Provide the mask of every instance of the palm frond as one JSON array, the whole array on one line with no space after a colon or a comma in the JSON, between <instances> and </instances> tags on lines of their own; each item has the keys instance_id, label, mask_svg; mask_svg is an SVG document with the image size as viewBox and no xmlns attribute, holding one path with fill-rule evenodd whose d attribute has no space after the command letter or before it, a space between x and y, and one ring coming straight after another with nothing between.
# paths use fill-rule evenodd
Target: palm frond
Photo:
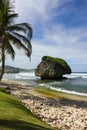
<instances>
[{"instance_id":1,"label":"palm frond","mask_svg":"<svg viewBox=\"0 0 87 130\"><path fill-rule=\"evenodd\" d=\"M3 0L0 0L0 9L1 9L3 4Z\"/></svg>"},{"instance_id":2,"label":"palm frond","mask_svg":"<svg viewBox=\"0 0 87 130\"><path fill-rule=\"evenodd\" d=\"M8 53L11 57L13 61L15 57L15 52L11 44L10 45L8 41L8 44L6 45L6 49L7 55Z\"/></svg>"},{"instance_id":3,"label":"palm frond","mask_svg":"<svg viewBox=\"0 0 87 130\"><path fill-rule=\"evenodd\" d=\"M14 20L14 19L18 17L18 14L16 13L12 14L9 14L7 17L7 22L8 20L7 24L8 22L8 26L12 24L13 26Z\"/></svg>"},{"instance_id":4,"label":"palm frond","mask_svg":"<svg viewBox=\"0 0 87 130\"><path fill-rule=\"evenodd\" d=\"M21 49L22 48L25 52L28 57L30 57L31 53L32 52L30 47L26 47L23 43L23 42L13 35L9 33L8 34L9 38L11 42L12 43L19 49Z\"/></svg>"},{"instance_id":5,"label":"palm frond","mask_svg":"<svg viewBox=\"0 0 87 130\"><path fill-rule=\"evenodd\" d=\"M21 27L17 25L10 25L12 26L8 26L6 30L7 31L11 32L14 31L16 32L17 31L21 32L26 33L26 32L25 28Z\"/></svg>"},{"instance_id":6,"label":"palm frond","mask_svg":"<svg viewBox=\"0 0 87 130\"><path fill-rule=\"evenodd\" d=\"M13 7L10 0L3 0L1 3L0 16L0 21L2 24L2 25L6 27L6 26L11 25L14 23L14 18L18 17L18 14L14 13Z\"/></svg>"},{"instance_id":7,"label":"palm frond","mask_svg":"<svg viewBox=\"0 0 87 130\"><path fill-rule=\"evenodd\" d=\"M16 37L10 33L7 33L8 36L10 41L19 49L22 47L18 44L21 43L22 44L21 40Z\"/></svg>"},{"instance_id":8,"label":"palm frond","mask_svg":"<svg viewBox=\"0 0 87 130\"><path fill-rule=\"evenodd\" d=\"M27 37L16 32L13 32L12 34L19 39L21 39L26 45L26 43L30 44L30 41Z\"/></svg>"},{"instance_id":9,"label":"palm frond","mask_svg":"<svg viewBox=\"0 0 87 130\"><path fill-rule=\"evenodd\" d=\"M31 50L32 50L31 43L30 44L30 39L29 39L25 36L15 32L12 34L15 34L13 35L19 39L21 39L21 41L25 44L23 45L27 45L25 46L30 49Z\"/></svg>"},{"instance_id":10,"label":"palm frond","mask_svg":"<svg viewBox=\"0 0 87 130\"><path fill-rule=\"evenodd\" d=\"M1 80L4 73L5 63L5 56L6 58L5 52L10 55L13 60L15 57L15 51L13 47L15 46L19 49L21 49L21 48L25 51L26 55L30 58L32 51L32 47L30 41L32 37L33 31L32 33L32 29L30 25L31 24L25 23L14 24L15 21L14 21L18 16L19 15L14 12L13 0L0 0L0 48L2 60L2 69L0 77L0 81ZM22 35L24 32L24 36Z\"/></svg>"},{"instance_id":11,"label":"palm frond","mask_svg":"<svg viewBox=\"0 0 87 130\"><path fill-rule=\"evenodd\" d=\"M26 23L20 23L22 24L18 24L18 26L21 26L26 29L27 35L28 33L28 38L30 38L31 40L33 32L30 24Z\"/></svg>"},{"instance_id":12,"label":"palm frond","mask_svg":"<svg viewBox=\"0 0 87 130\"><path fill-rule=\"evenodd\" d=\"M6 9L7 13L10 14L14 13L14 7L12 1L13 0L3 0L3 4Z\"/></svg>"},{"instance_id":13,"label":"palm frond","mask_svg":"<svg viewBox=\"0 0 87 130\"><path fill-rule=\"evenodd\" d=\"M30 51L28 52L32 53L32 47L30 42L30 38L29 40L26 36L24 36L15 32L13 33L16 38L20 39L24 46L26 46L26 48Z\"/></svg>"},{"instance_id":14,"label":"palm frond","mask_svg":"<svg viewBox=\"0 0 87 130\"><path fill-rule=\"evenodd\" d=\"M16 24L8 27L7 30L10 31L17 31L21 32L26 33L29 39L33 38L32 37L33 32L31 26L29 24L25 23L19 23L21 24Z\"/></svg>"},{"instance_id":15,"label":"palm frond","mask_svg":"<svg viewBox=\"0 0 87 130\"><path fill-rule=\"evenodd\" d=\"M4 46L5 50L3 51L5 51L9 54L10 54L13 60L15 57L15 52L13 46L13 45L17 47L19 49L21 49L22 48L25 52L28 57L30 57L32 52L32 47L30 41L32 37L33 32L32 29L31 25L27 23L24 23L14 24L15 17L16 19L18 16L18 14L14 12L13 1L11 0L0 0L0 48L2 51L2 46Z\"/></svg>"}]
</instances>

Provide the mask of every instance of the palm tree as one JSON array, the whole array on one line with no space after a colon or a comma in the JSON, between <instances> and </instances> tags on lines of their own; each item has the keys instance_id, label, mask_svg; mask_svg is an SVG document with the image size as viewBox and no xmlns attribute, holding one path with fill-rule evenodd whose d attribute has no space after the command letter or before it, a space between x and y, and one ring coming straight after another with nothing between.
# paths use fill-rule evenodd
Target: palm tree
<instances>
[{"instance_id":1,"label":"palm tree","mask_svg":"<svg viewBox=\"0 0 87 130\"><path fill-rule=\"evenodd\" d=\"M17 19L18 15L18 14L14 12L14 8L11 0L0 0L0 46L2 66L2 68L0 76L0 82L2 78L4 73L5 68L5 64L6 54L9 54L14 61L15 56L15 52L14 47L15 46L19 49L21 49L22 48L25 52L28 57L30 57L32 52L32 47L30 41L32 37L32 30L31 26L27 23L23 23L15 24L14 21L16 17Z\"/></svg>"}]
</instances>

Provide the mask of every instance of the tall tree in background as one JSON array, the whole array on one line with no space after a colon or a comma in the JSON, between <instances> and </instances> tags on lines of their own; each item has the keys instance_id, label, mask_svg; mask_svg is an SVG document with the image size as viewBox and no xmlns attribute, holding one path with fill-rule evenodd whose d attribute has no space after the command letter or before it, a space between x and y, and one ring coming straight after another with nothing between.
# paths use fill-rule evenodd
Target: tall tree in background
<instances>
[{"instance_id":1,"label":"tall tree in background","mask_svg":"<svg viewBox=\"0 0 87 130\"><path fill-rule=\"evenodd\" d=\"M18 14L14 12L14 8L13 4L11 0L0 0L0 50L1 56L2 68L0 76L0 82L2 78L4 73L5 68L5 64L6 54L10 54L11 58L14 59L15 57L15 52L14 47L15 45L18 49L22 48L25 52L28 57L30 57L32 52L32 47L30 41L32 37L32 30L31 26L27 23L23 23L15 24L14 21L16 17L17 19L18 15Z\"/></svg>"}]
</instances>

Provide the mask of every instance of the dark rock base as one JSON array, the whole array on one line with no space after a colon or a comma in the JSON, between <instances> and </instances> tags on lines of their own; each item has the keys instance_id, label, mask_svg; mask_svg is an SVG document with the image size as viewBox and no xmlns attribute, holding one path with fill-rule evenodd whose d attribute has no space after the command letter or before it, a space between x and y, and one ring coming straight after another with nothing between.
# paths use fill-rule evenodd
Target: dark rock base
<instances>
[{"instance_id":1,"label":"dark rock base","mask_svg":"<svg viewBox=\"0 0 87 130\"><path fill-rule=\"evenodd\" d=\"M41 77L42 80L56 80L60 81L68 79L66 78L68 77L64 77L60 76L62 77Z\"/></svg>"}]
</instances>

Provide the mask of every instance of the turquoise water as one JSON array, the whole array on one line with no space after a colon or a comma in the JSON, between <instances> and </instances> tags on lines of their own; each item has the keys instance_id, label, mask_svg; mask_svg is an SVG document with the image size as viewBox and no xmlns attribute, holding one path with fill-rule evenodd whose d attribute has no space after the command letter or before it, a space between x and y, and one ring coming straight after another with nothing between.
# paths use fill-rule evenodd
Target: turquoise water
<instances>
[{"instance_id":1,"label":"turquoise water","mask_svg":"<svg viewBox=\"0 0 87 130\"><path fill-rule=\"evenodd\" d=\"M31 72L23 72L16 74L6 74L4 75L4 79L14 80L19 81L25 82L31 86L32 87L37 86L50 88L58 91L62 91L63 92L76 94L81 95L87 96L87 73L73 73L69 75L65 75L65 77L69 78L68 79L61 81L45 80L41 80L40 78L35 76L34 71L29 71Z\"/></svg>"}]
</instances>

